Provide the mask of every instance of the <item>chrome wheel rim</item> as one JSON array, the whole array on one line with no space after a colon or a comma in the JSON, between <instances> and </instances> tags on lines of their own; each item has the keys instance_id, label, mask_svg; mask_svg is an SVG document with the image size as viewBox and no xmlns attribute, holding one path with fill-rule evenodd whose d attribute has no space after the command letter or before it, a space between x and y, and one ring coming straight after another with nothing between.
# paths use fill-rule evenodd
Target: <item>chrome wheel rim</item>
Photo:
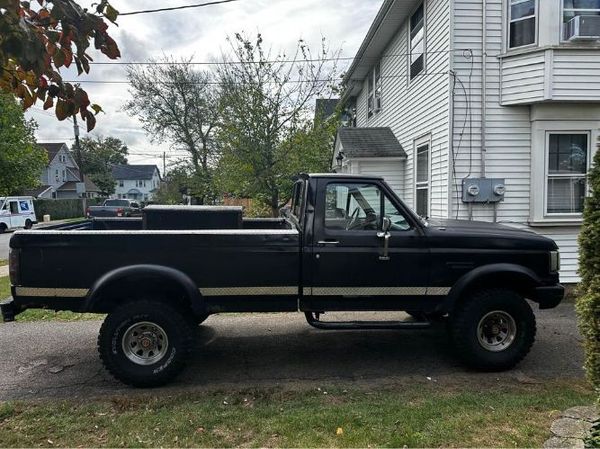
<instances>
[{"instance_id":1,"label":"chrome wheel rim","mask_svg":"<svg viewBox=\"0 0 600 449\"><path fill-rule=\"evenodd\" d=\"M122 340L122 346L125 356L131 361L136 364L145 366L154 364L162 359L168 351L169 344L166 332L157 324L150 322L138 322L128 328L124 334Z\"/></svg>"},{"instance_id":2,"label":"chrome wheel rim","mask_svg":"<svg viewBox=\"0 0 600 449\"><path fill-rule=\"evenodd\" d=\"M477 329L478 339L481 346L485 349L492 352L499 352L505 350L513 344L517 334L517 327L514 318L509 314L503 311L494 311L485 315L480 321Z\"/></svg>"}]
</instances>

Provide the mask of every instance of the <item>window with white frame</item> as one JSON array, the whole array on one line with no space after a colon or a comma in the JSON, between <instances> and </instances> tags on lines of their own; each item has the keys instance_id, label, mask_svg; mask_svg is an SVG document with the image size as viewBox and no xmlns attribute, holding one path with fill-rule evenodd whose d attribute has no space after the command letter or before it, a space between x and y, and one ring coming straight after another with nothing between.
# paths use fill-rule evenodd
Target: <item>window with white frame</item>
<instances>
[{"instance_id":1,"label":"window with white frame","mask_svg":"<svg viewBox=\"0 0 600 449\"><path fill-rule=\"evenodd\" d=\"M415 142L415 208L418 215L427 218L429 215L430 193L430 145L429 138L420 140Z\"/></svg>"},{"instance_id":2,"label":"window with white frame","mask_svg":"<svg viewBox=\"0 0 600 449\"><path fill-rule=\"evenodd\" d=\"M412 79L421 73L425 70L425 10L424 3L422 3L413 14L410 19L410 56L409 60L410 66L410 79Z\"/></svg>"},{"instance_id":3,"label":"window with white frame","mask_svg":"<svg viewBox=\"0 0 600 449\"><path fill-rule=\"evenodd\" d=\"M547 132L546 195L546 214L581 214L583 211L585 198L587 193L587 183L586 179L590 148L590 132Z\"/></svg>"},{"instance_id":4,"label":"window with white frame","mask_svg":"<svg viewBox=\"0 0 600 449\"><path fill-rule=\"evenodd\" d=\"M569 22L574 18L578 16L585 16L600 15L600 0L563 0L563 23L565 24ZM565 37L563 34L563 40Z\"/></svg>"},{"instance_id":5,"label":"window with white frame","mask_svg":"<svg viewBox=\"0 0 600 449\"><path fill-rule=\"evenodd\" d=\"M536 0L509 0L509 18L508 47L511 49L525 46L535 44L537 32L536 25L537 10L536 5Z\"/></svg>"},{"instance_id":6,"label":"window with white frame","mask_svg":"<svg viewBox=\"0 0 600 449\"><path fill-rule=\"evenodd\" d=\"M382 91L381 68L381 64L378 62L370 73L368 77L368 93L367 104L368 118L381 111L382 107Z\"/></svg>"}]
</instances>

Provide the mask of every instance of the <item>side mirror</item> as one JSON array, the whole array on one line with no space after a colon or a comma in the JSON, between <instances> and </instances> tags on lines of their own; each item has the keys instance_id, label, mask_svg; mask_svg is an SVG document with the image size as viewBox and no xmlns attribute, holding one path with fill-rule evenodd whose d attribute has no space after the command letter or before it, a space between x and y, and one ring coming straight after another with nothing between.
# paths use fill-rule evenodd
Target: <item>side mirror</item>
<instances>
[{"instance_id":1,"label":"side mirror","mask_svg":"<svg viewBox=\"0 0 600 449\"><path fill-rule=\"evenodd\" d=\"M382 226L382 231L386 233L389 232L392 226L392 223L390 218L386 216L383 217Z\"/></svg>"}]
</instances>

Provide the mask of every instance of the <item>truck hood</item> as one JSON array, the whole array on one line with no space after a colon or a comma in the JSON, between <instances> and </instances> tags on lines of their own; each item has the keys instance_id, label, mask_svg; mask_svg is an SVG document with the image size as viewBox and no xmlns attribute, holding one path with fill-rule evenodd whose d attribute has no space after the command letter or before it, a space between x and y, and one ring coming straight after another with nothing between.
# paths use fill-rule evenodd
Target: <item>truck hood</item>
<instances>
[{"instance_id":1,"label":"truck hood","mask_svg":"<svg viewBox=\"0 0 600 449\"><path fill-rule=\"evenodd\" d=\"M433 239L447 243L452 242L451 246L460 245L473 248L491 248L506 249L515 248L535 250L556 250L557 246L555 242L530 230L494 223L478 221L443 219L430 219L425 233Z\"/></svg>"}]
</instances>

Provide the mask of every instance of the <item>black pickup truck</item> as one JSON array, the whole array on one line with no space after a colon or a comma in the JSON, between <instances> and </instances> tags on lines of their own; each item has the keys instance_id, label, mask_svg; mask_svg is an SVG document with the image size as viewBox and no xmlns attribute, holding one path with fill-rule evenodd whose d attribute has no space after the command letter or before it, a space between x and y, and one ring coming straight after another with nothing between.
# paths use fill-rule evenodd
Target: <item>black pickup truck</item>
<instances>
[{"instance_id":1,"label":"black pickup truck","mask_svg":"<svg viewBox=\"0 0 600 449\"><path fill-rule=\"evenodd\" d=\"M446 321L457 355L470 367L489 371L509 369L525 357L534 342L536 327L534 315L526 299L536 302L542 310L558 306L565 292L559 281L559 256L555 242L535 234L491 223L447 220L423 220L406 207L380 177L325 175L301 175L295 184L291 208L282 219L245 220L239 208L149 206L141 218L95 219L52 230L16 232L10 242L10 272L13 296L0 306L6 321L28 308L40 308L109 314L102 325L98 341L100 356L107 369L119 380L135 386L149 387L166 383L183 368L193 343L194 328L212 314L223 312L304 312L310 325L325 330L386 328L407 329L425 328L438 318ZM322 314L333 311L406 311L411 317L401 321L323 321Z\"/></svg>"}]
</instances>

